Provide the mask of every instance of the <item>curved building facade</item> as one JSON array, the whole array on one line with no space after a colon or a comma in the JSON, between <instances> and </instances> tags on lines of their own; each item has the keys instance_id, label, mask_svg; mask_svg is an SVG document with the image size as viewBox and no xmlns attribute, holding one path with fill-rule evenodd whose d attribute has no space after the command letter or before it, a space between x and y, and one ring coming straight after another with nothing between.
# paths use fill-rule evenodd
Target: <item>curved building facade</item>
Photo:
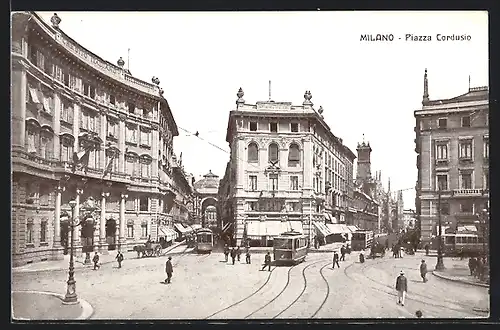
<instances>
[{"instance_id":1,"label":"curved building facade","mask_svg":"<svg viewBox=\"0 0 500 330\"><path fill-rule=\"evenodd\" d=\"M77 253L95 251L105 252L116 249L127 250L150 237L157 238L159 233L158 227L167 226L187 215L185 204L191 193L191 188L175 159L173 151L173 137L178 135L177 127L168 103L159 84L159 79L154 77L151 83L133 77L120 58L115 65L100 58L77 43L60 29L61 19L55 13L49 25L33 12L12 13L12 61L11 102L12 176L12 249L14 266L42 260L59 259L68 249L71 218L75 217L74 238Z\"/></svg>"}]
</instances>

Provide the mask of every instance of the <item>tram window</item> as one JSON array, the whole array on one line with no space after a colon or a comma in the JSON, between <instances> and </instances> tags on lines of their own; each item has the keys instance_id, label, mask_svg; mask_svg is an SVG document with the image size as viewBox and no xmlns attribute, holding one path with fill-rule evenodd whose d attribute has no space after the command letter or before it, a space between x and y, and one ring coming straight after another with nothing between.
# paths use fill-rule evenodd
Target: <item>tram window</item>
<instances>
[{"instance_id":1,"label":"tram window","mask_svg":"<svg viewBox=\"0 0 500 330\"><path fill-rule=\"evenodd\" d=\"M467 243L473 243L473 237L467 237Z\"/></svg>"},{"instance_id":2,"label":"tram window","mask_svg":"<svg viewBox=\"0 0 500 330\"><path fill-rule=\"evenodd\" d=\"M478 243L483 243L483 237L478 237Z\"/></svg>"},{"instance_id":3,"label":"tram window","mask_svg":"<svg viewBox=\"0 0 500 330\"><path fill-rule=\"evenodd\" d=\"M448 244L453 244L454 238L453 236L447 236L445 241L447 245Z\"/></svg>"},{"instance_id":4,"label":"tram window","mask_svg":"<svg viewBox=\"0 0 500 330\"><path fill-rule=\"evenodd\" d=\"M472 237L472 241L473 243L477 243L478 242L478 238L476 237Z\"/></svg>"},{"instance_id":5,"label":"tram window","mask_svg":"<svg viewBox=\"0 0 500 330\"><path fill-rule=\"evenodd\" d=\"M274 241L274 247L280 249L291 249L292 245L292 241L288 239L281 239L275 238Z\"/></svg>"},{"instance_id":6,"label":"tram window","mask_svg":"<svg viewBox=\"0 0 500 330\"><path fill-rule=\"evenodd\" d=\"M300 245L299 239L297 239L294 241L295 249L297 249L301 246Z\"/></svg>"}]
</instances>

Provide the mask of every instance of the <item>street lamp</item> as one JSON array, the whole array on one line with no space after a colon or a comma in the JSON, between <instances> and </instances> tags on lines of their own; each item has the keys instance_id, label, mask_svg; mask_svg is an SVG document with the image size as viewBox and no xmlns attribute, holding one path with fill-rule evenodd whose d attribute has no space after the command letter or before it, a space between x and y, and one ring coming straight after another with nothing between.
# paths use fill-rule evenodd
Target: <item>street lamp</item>
<instances>
[{"instance_id":1,"label":"street lamp","mask_svg":"<svg viewBox=\"0 0 500 330\"><path fill-rule=\"evenodd\" d=\"M437 263L435 267L436 270L441 271L445 269L444 262L443 264L442 243L442 232L441 201L441 188L442 187L438 186L438 228L439 232L438 235L438 248Z\"/></svg>"},{"instance_id":2,"label":"street lamp","mask_svg":"<svg viewBox=\"0 0 500 330\"><path fill-rule=\"evenodd\" d=\"M71 208L71 222L69 226L70 228L70 236L71 234L70 243L70 252L69 271L69 275L67 283L67 291L65 297L63 301L66 304L75 304L79 301L76 292L76 282L74 278L74 228L79 226L84 222L81 220L75 224L75 208L78 203L74 200L70 200L69 204ZM90 262L90 254L88 251L88 258ZM83 217L80 219L84 219L87 217Z\"/></svg>"}]
</instances>

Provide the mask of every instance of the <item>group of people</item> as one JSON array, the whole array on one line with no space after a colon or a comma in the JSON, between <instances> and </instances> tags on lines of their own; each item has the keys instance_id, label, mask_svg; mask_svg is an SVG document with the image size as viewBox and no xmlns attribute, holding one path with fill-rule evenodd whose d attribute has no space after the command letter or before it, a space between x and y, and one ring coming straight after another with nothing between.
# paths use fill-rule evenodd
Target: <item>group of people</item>
<instances>
[{"instance_id":1,"label":"group of people","mask_svg":"<svg viewBox=\"0 0 500 330\"><path fill-rule=\"evenodd\" d=\"M397 243L393 244L392 249L393 257L396 258L402 258L403 256L403 251L404 249L402 245L403 244Z\"/></svg>"},{"instance_id":2,"label":"group of people","mask_svg":"<svg viewBox=\"0 0 500 330\"><path fill-rule=\"evenodd\" d=\"M340 250L341 255L339 258L338 251L334 251L332 269L335 269L335 265L337 265L338 268L340 268L339 261L345 261L345 256L347 252L348 251L346 246L344 245L343 245Z\"/></svg>"},{"instance_id":3,"label":"group of people","mask_svg":"<svg viewBox=\"0 0 500 330\"><path fill-rule=\"evenodd\" d=\"M469 260L468 264L470 271L470 275L481 280L482 282L484 279L486 262L486 258L484 257L480 257L474 258L476 257L471 257Z\"/></svg>"},{"instance_id":4,"label":"group of people","mask_svg":"<svg viewBox=\"0 0 500 330\"><path fill-rule=\"evenodd\" d=\"M236 247L232 247L231 250L227 244L225 244L224 249L224 254L226 263L228 261L228 257L231 256L232 262L233 266L234 265L236 260L240 261L242 251L241 250L239 246L235 248ZM250 248L248 245L245 249L246 260L246 264L251 264Z\"/></svg>"},{"instance_id":5,"label":"group of people","mask_svg":"<svg viewBox=\"0 0 500 330\"><path fill-rule=\"evenodd\" d=\"M100 267L100 258L98 253L96 251L92 259L92 261L94 265L93 270L98 270ZM123 254L119 250L115 258L117 260L118 264L118 268L121 268L122 261L124 260Z\"/></svg>"}]
</instances>

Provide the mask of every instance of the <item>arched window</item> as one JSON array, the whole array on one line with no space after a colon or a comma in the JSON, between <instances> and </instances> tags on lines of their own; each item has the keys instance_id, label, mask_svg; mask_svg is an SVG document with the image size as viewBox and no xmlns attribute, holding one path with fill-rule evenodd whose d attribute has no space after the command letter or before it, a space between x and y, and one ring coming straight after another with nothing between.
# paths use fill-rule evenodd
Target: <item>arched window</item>
<instances>
[{"instance_id":1,"label":"arched window","mask_svg":"<svg viewBox=\"0 0 500 330\"><path fill-rule=\"evenodd\" d=\"M139 173L137 168L138 166L138 157L134 154L127 154L125 157L126 164L125 168L126 174L130 175L131 176L137 176Z\"/></svg>"},{"instance_id":2,"label":"arched window","mask_svg":"<svg viewBox=\"0 0 500 330\"><path fill-rule=\"evenodd\" d=\"M53 133L45 129L40 130L40 141L39 152L40 156L46 159L49 159L53 157L53 145L52 140L53 142Z\"/></svg>"},{"instance_id":3,"label":"arched window","mask_svg":"<svg viewBox=\"0 0 500 330\"><path fill-rule=\"evenodd\" d=\"M151 176L151 166L152 160L151 158L146 156L142 156L140 159L141 175L141 176L146 178Z\"/></svg>"},{"instance_id":4,"label":"arched window","mask_svg":"<svg viewBox=\"0 0 500 330\"><path fill-rule=\"evenodd\" d=\"M39 127L36 126L30 122L26 125L26 141L25 141L27 152L32 153L36 153L37 151L37 147L39 139Z\"/></svg>"},{"instance_id":5,"label":"arched window","mask_svg":"<svg viewBox=\"0 0 500 330\"><path fill-rule=\"evenodd\" d=\"M258 147L256 143L250 143L248 147L248 162L258 162Z\"/></svg>"},{"instance_id":6,"label":"arched window","mask_svg":"<svg viewBox=\"0 0 500 330\"><path fill-rule=\"evenodd\" d=\"M273 143L269 145L269 151L268 149L269 155L268 154L269 159L269 162L275 163L276 162L279 160L279 148L277 144Z\"/></svg>"},{"instance_id":7,"label":"arched window","mask_svg":"<svg viewBox=\"0 0 500 330\"><path fill-rule=\"evenodd\" d=\"M288 166L290 167L294 167L299 165L300 161L300 149L298 145L293 143L294 144L291 144L289 148L288 159Z\"/></svg>"}]
</instances>

